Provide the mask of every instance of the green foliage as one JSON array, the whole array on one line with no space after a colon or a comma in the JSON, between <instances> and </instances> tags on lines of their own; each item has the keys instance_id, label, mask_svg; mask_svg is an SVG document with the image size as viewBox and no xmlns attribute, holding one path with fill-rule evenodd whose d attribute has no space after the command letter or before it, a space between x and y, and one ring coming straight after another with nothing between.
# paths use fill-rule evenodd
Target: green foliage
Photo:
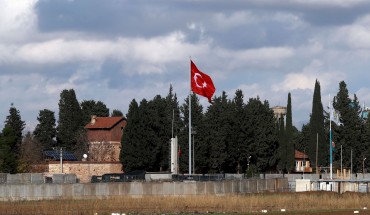
<instances>
[{"instance_id":1,"label":"green foliage","mask_svg":"<svg viewBox=\"0 0 370 215\"><path fill-rule=\"evenodd\" d=\"M286 166L287 150L287 146L285 138L285 127L284 116L282 115L279 116L277 125L278 129L278 160L277 169L280 171L285 172L286 170Z\"/></svg>"},{"instance_id":2,"label":"green foliage","mask_svg":"<svg viewBox=\"0 0 370 215\"><path fill-rule=\"evenodd\" d=\"M223 92L221 97L214 97L213 102L209 107L205 115L205 119L204 124L206 133L203 134L207 137L203 140L209 144L209 159L208 157L209 165L209 169L211 173L217 173L221 172L225 169L227 157L227 148L226 148L229 143L231 132L230 134L231 127L230 118L230 114L231 108L225 92Z\"/></svg>"},{"instance_id":3,"label":"green foliage","mask_svg":"<svg viewBox=\"0 0 370 215\"><path fill-rule=\"evenodd\" d=\"M33 133L33 134L37 140L38 140L41 145L43 149L49 149L55 145L55 141L54 139L56 136L56 122L54 114L54 112L50 110L46 109L39 111L39 115L37 119L39 122L36 127Z\"/></svg>"},{"instance_id":4,"label":"green foliage","mask_svg":"<svg viewBox=\"0 0 370 215\"><path fill-rule=\"evenodd\" d=\"M131 102L127 116L127 123L121 143L122 143L122 148L120 158L124 166L125 171L139 170L154 171L163 171L169 169L169 155L170 139L172 135L172 124L178 124L179 118L179 109L177 105L177 101L176 96L172 94L171 88L169 94L165 99L158 95L153 100L149 101L143 99L139 106L135 100ZM174 126L174 133L178 131L178 126Z\"/></svg>"},{"instance_id":5,"label":"green foliage","mask_svg":"<svg viewBox=\"0 0 370 215\"><path fill-rule=\"evenodd\" d=\"M271 110L267 101L261 102L258 97L256 98L250 98L248 103L246 106L246 113L248 117L248 127L246 131L247 139L245 140L248 146L251 157L251 163L256 165L258 171L266 171L270 167L275 165L276 158L275 158L278 145L275 128L275 121L273 111Z\"/></svg>"},{"instance_id":6,"label":"green foliage","mask_svg":"<svg viewBox=\"0 0 370 215\"><path fill-rule=\"evenodd\" d=\"M295 156L294 158L295 150L293 139L294 137L294 131L292 121L292 110L291 97L291 93L288 93L287 111L286 118L286 129L285 133L286 149L286 169L289 173L290 172L294 169L295 161Z\"/></svg>"},{"instance_id":7,"label":"green foliage","mask_svg":"<svg viewBox=\"0 0 370 215\"><path fill-rule=\"evenodd\" d=\"M114 117L120 116L124 116L122 112L122 111L116 109L115 108L112 112L111 116Z\"/></svg>"},{"instance_id":8,"label":"green foliage","mask_svg":"<svg viewBox=\"0 0 370 215\"><path fill-rule=\"evenodd\" d=\"M89 100L85 100L81 102L81 106L83 117L83 125L85 125L89 123L91 119L91 116L96 115L94 116L101 117L108 117L109 115L109 110L104 103L100 101Z\"/></svg>"},{"instance_id":9,"label":"green foliage","mask_svg":"<svg viewBox=\"0 0 370 215\"><path fill-rule=\"evenodd\" d=\"M25 127L25 122L21 120L20 112L15 107L11 106L11 107L9 110L9 114L6 118L5 122L5 126L9 126L12 128L15 135L15 140L13 144L11 146L11 150L18 155L19 155L19 150L22 140L23 135L22 134L23 130Z\"/></svg>"},{"instance_id":10,"label":"green foliage","mask_svg":"<svg viewBox=\"0 0 370 215\"><path fill-rule=\"evenodd\" d=\"M195 170L196 172L207 173L209 170L209 143L204 140L206 138L204 134L204 127L203 120L204 122L203 108L200 104L197 96L193 92L191 95L191 113L192 129L197 132L194 137L195 145L195 161L196 165ZM180 171L184 173L188 172L189 166L189 129L189 97L186 97L184 104L180 108L180 112L182 124L182 128L179 132L179 146L181 150L181 156L179 160Z\"/></svg>"},{"instance_id":11,"label":"green foliage","mask_svg":"<svg viewBox=\"0 0 370 215\"><path fill-rule=\"evenodd\" d=\"M343 153L343 165L347 167L351 166L351 150L353 153L353 158L352 163L353 167L353 171L362 171L362 160L366 153L368 147L367 143L361 142L362 136L361 132L363 129L363 123L359 115L361 108L357 99L356 94L352 100L349 96L346 84L344 81L339 83L339 90L336 97L333 103L334 108L339 111L341 116L340 121L344 124L338 128L338 138L340 142L336 145L342 145Z\"/></svg>"},{"instance_id":12,"label":"green foliage","mask_svg":"<svg viewBox=\"0 0 370 215\"><path fill-rule=\"evenodd\" d=\"M308 156L310 160L313 167L315 167L316 161L316 152L318 153L317 158L318 156L318 166L328 166L329 150L329 140L327 139L328 135L325 135L324 122L324 113L323 106L321 100L321 89L320 84L318 80L316 80L315 85L312 106L312 112L310 118L310 130L309 141L306 150Z\"/></svg>"},{"instance_id":13,"label":"green foliage","mask_svg":"<svg viewBox=\"0 0 370 215\"><path fill-rule=\"evenodd\" d=\"M5 126L2 131L2 135L0 137L0 172L6 173L10 173L12 174L17 173L18 161L18 152L14 151L17 139L17 135L13 128L8 124Z\"/></svg>"},{"instance_id":14,"label":"green foliage","mask_svg":"<svg viewBox=\"0 0 370 215\"><path fill-rule=\"evenodd\" d=\"M60 95L59 106L59 117L57 131L57 142L58 146L62 147L66 147L66 150L71 150L76 146L77 142L77 138L80 132L83 128L83 123L82 112L79 104L77 100L75 92L72 88L68 90L63 90Z\"/></svg>"}]
</instances>

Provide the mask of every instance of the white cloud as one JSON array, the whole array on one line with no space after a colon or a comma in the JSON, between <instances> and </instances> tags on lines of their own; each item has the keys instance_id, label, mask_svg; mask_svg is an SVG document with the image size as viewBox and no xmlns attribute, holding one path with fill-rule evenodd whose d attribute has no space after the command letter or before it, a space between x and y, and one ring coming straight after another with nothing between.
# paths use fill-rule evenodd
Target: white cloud
<instances>
[{"instance_id":1,"label":"white cloud","mask_svg":"<svg viewBox=\"0 0 370 215\"><path fill-rule=\"evenodd\" d=\"M338 71L326 71L323 67L323 62L316 59L311 62L311 64L305 68L304 68L302 72L288 73L290 74L285 75L284 79L281 83L275 84L271 87L274 92L282 91L287 92L295 90L309 90L313 91L316 78L320 83L322 91L327 90L325 89L330 88L345 78L345 74Z\"/></svg>"},{"instance_id":2,"label":"white cloud","mask_svg":"<svg viewBox=\"0 0 370 215\"><path fill-rule=\"evenodd\" d=\"M11 41L16 41L21 39L25 39L25 37L29 37L32 32L33 32L37 22L37 17L34 11L34 7L38 0L16 0L18 1L10 0L2 0L0 3L0 40Z\"/></svg>"}]
</instances>

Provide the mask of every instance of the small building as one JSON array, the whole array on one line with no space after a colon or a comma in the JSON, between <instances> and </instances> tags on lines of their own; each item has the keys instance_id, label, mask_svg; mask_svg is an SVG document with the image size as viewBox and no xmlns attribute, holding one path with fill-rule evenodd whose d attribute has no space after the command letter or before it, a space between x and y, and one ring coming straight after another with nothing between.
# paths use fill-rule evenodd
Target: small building
<instances>
[{"instance_id":1,"label":"small building","mask_svg":"<svg viewBox=\"0 0 370 215\"><path fill-rule=\"evenodd\" d=\"M123 134L123 130L126 125L126 119L123 117L100 117L92 116L90 122L85 127L88 146L87 158L85 155L81 162L65 153L63 153L63 162L60 162L60 156L58 152L52 151L45 152L45 157L49 160L46 168L48 174L75 174L81 183L89 183L93 175L99 175L117 173L122 173L123 171L122 165L119 160L121 145L121 139Z\"/></svg>"},{"instance_id":2,"label":"small building","mask_svg":"<svg viewBox=\"0 0 370 215\"><path fill-rule=\"evenodd\" d=\"M312 173L312 168L310 164L310 161L308 157L305 153L301 152L302 151L295 150L295 172L300 173Z\"/></svg>"},{"instance_id":3,"label":"small building","mask_svg":"<svg viewBox=\"0 0 370 215\"><path fill-rule=\"evenodd\" d=\"M100 117L92 116L90 122L85 127L87 134L87 139L89 147L88 158L89 161L97 161L95 162L104 161L119 161L119 157L121 148L121 139L123 134L123 130L126 125L126 119L123 117Z\"/></svg>"}]
</instances>

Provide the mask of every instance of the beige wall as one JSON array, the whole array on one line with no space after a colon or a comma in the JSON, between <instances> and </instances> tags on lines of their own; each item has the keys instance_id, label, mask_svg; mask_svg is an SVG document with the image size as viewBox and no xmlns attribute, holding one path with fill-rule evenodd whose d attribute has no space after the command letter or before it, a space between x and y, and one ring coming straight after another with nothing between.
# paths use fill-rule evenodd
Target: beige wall
<instances>
[{"instance_id":1,"label":"beige wall","mask_svg":"<svg viewBox=\"0 0 370 215\"><path fill-rule=\"evenodd\" d=\"M93 175L101 175L109 173L122 173L122 164L119 162L101 162L79 161L75 162L67 161L63 163L63 173L70 174L76 174L77 178L79 179L81 183L85 183L90 182L92 174ZM58 161L50 161L49 164L49 171L47 171L51 174L57 173L61 173L60 162Z\"/></svg>"}]
</instances>

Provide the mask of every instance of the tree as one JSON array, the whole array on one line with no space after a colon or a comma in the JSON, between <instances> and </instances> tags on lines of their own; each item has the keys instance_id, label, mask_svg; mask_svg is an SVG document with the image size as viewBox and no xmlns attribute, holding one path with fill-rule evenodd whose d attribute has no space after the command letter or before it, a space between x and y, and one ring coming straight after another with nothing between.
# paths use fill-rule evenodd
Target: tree
<instances>
[{"instance_id":1,"label":"tree","mask_svg":"<svg viewBox=\"0 0 370 215\"><path fill-rule=\"evenodd\" d=\"M339 83L339 90L335 98L333 103L333 107L340 113L340 120L343 125L338 128L339 138L340 142L336 145L342 145L343 155L343 164L346 168L351 166L351 150L353 153L353 158L352 162L353 166L353 171L362 171L362 160L365 155L365 150L363 150L364 146L362 146L361 139L362 122L359 115L361 108L357 99L357 97L355 94L353 100L349 98L348 90L345 82L343 81Z\"/></svg>"},{"instance_id":2,"label":"tree","mask_svg":"<svg viewBox=\"0 0 370 215\"><path fill-rule=\"evenodd\" d=\"M231 109L230 107L230 103L225 92L222 92L222 97L215 97L212 104L208 108L207 112L205 114L205 119L204 124L205 128L205 132L204 134L206 138L205 140L209 145L209 167L211 172L216 173L220 173L226 169L227 153L227 146L230 135L231 126L230 123L230 113Z\"/></svg>"},{"instance_id":3,"label":"tree","mask_svg":"<svg viewBox=\"0 0 370 215\"><path fill-rule=\"evenodd\" d=\"M192 129L196 131L197 134L194 136L195 146L195 154L196 172L200 172L204 173L208 172L209 168L209 142L206 141L205 137L205 133L203 123L204 117L203 112L203 108L200 104L199 99L193 92L191 95L191 115ZM189 103L189 97L186 97L185 101L180 109L182 120L181 119L182 125L179 134L179 146L181 151L181 155L179 159L180 172L188 172L189 166Z\"/></svg>"},{"instance_id":4,"label":"tree","mask_svg":"<svg viewBox=\"0 0 370 215\"><path fill-rule=\"evenodd\" d=\"M278 160L277 169L280 171L284 172L286 171L287 155L287 146L285 136L286 138L285 132L285 128L284 115L280 115L279 119L278 117L278 122L276 126L278 127Z\"/></svg>"},{"instance_id":5,"label":"tree","mask_svg":"<svg viewBox=\"0 0 370 215\"><path fill-rule=\"evenodd\" d=\"M94 116L101 117L108 117L109 115L109 110L104 103L100 101L88 100L83 100L85 101L81 102L81 106L83 117L83 125L85 125L89 123L91 119L91 116L96 115Z\"/></svg>"},{"instance_id":6,"label":"tree","mask_svg":"<svg viewBox=\"0 0 370 215\"><path fill-rule=\"evenodd\" d=\"M277 140L275 129L275 121L273 111L271 110L267 101L261 102L259 98L250 98L246 106L246 111L248 118L248 122L249 126L246 132L248 138L246 141L248 145L249 150L251 153L251 163L255 165L258 171L265 171L269 168L275 165L276 160L275 156L278 145Z\"/></svg>"},{"instance_id":7,"label":"tree","mask_svg":"<svg viewBox=\"0 0 370 215\"><path fill-rule=\"evenodd\" d=\"M21 120L20 112L14 106L13 108L13 103L11 107L9 110L9 115L6 117L5 124L6 125L10 126L12 128L15 135L15 140L14 144L11 145L11 150L18 155L19 155L19 150L22 140L22 133L25 127L25 122Z\"/></svg>"},{"instance_id":8,"label":"tree","mask_svg":"<svg viewBox=\"0 0 370 215\"><path fill-rule=\"evenodd\" d=\"M325 136L325 131L324 126L325 120L323 106L321 100L321 95L320 84L318 80L316 80L315 85L312 106L312 112L310 116L310 132L308 145L306 149L307 154L313 166L316 164L316 152L318 152L317 156L318 160L317 162L318 166L326 166L328 159L328 142Z\"/></svg>"},{"instance_id":9,"label":"tree","mask_svg":"<svg viewBox=\"0 0 370 215\"><path fill-rule=\"evenodd\" d=\"M286 118L286 125L285 136L287 154L286 155L286 168L288 172L292 171L294 169L295 161L295 149L293 140L294 134L294 130L292 122L292 110L291 97L291 93L288 93L287 111Z\"/></svg>"},{"instance_id":10,"label":"tree","mask_svg":"<svg viewBox=\"0 0 370 215\"><path fill-rule=\"evenodd\" d=\"M14 145L16 145L17 136L12 127L8 124L6 124L2 131L2 134L0 138L0 172L6 173L10 173L12 174L17 173L18 161L18 153L15 153L14 149Z\"/></svg>"},{"instance_id":11,"label":"tree","mask_svg":"<svg viewBox=\"0 0 370 215\"><path fill-rule=\"evenodd\" d=\"M231 104L230 117L231 126L229 138L230 138L227 146L228 162L227 160L228 166L226 170L228 172L235 172L239 173L243 172L247 167L250 153L248 150L247 144L245 142L246 137L245 134L248 125L245 124L247 117L245 111L244 96L241 90L237 90Z\"/></svg>"},{"instance_id":12,"label":"tree","mask_svg":"<svg viewBox=\"0 0 370 215\"><path fill-rule=\"evenodd\" d=\"M122 111L116 109L115 108L112 112L111 116L113 117L120 116L124 116L122 112Z\"/></svg>"},{"instance_id":13,"label":"tree","mask_svg":"<svg viewBox=\"0 0 370 215\"><path fill-rule=\"evenodd\" d=\"M77 100L75 92L72 88L68 90L63 90L60 95L59 106L59 117L57 131L57 142L58 146L62 147L66 147L66 150L71 150L76 147L77 141L76 139L78 135L83 127L83 123L82 112L79 104Z\"/></svg>"},{"instance_id":14,"label":"tree","mask_svg":"<svg viewBox=\"0 0 370 215\"><path fill-rule=\"evenodd\" d=\"M137 150L146 150L140 145L141 141L140 140L141 138L139 134L142 132L140 126L139 105L134 98L130 103L127 115L127 125L125 126L121 142L120 161L122 162L124 170L127 172L137 169L144 167L138 165L137 159L140 159L140 154L138 154Z\"/></svg>"},{"instance_id":15,"label":"tree","mask_svg":"<svg viewBox=\"0 0 370 215\"><path fill-rule=\"evenodd\" d=\"M27 133L24 138L21 145L21 150L18 168L18 172L32 172L33 168L33 165L39 164L42 160L43 147L41 143L36 139L32 136L31 132L27 132Z\"/></svg>"},{"instance_id":16,"label":"tree","mask_svg":"<svg viewBox=\"0 0 370 215\"><path fill-rule=\"evenodd\" d=\"M50 110L46 109L39 111L39 115L37 119L39 122L36 127L33 133L35 140L36 138L41 145L43 150L48 149L54 146L55 146L56 128L56 122L54 114L54 112Z\"/></svg>"}]
</instances>

